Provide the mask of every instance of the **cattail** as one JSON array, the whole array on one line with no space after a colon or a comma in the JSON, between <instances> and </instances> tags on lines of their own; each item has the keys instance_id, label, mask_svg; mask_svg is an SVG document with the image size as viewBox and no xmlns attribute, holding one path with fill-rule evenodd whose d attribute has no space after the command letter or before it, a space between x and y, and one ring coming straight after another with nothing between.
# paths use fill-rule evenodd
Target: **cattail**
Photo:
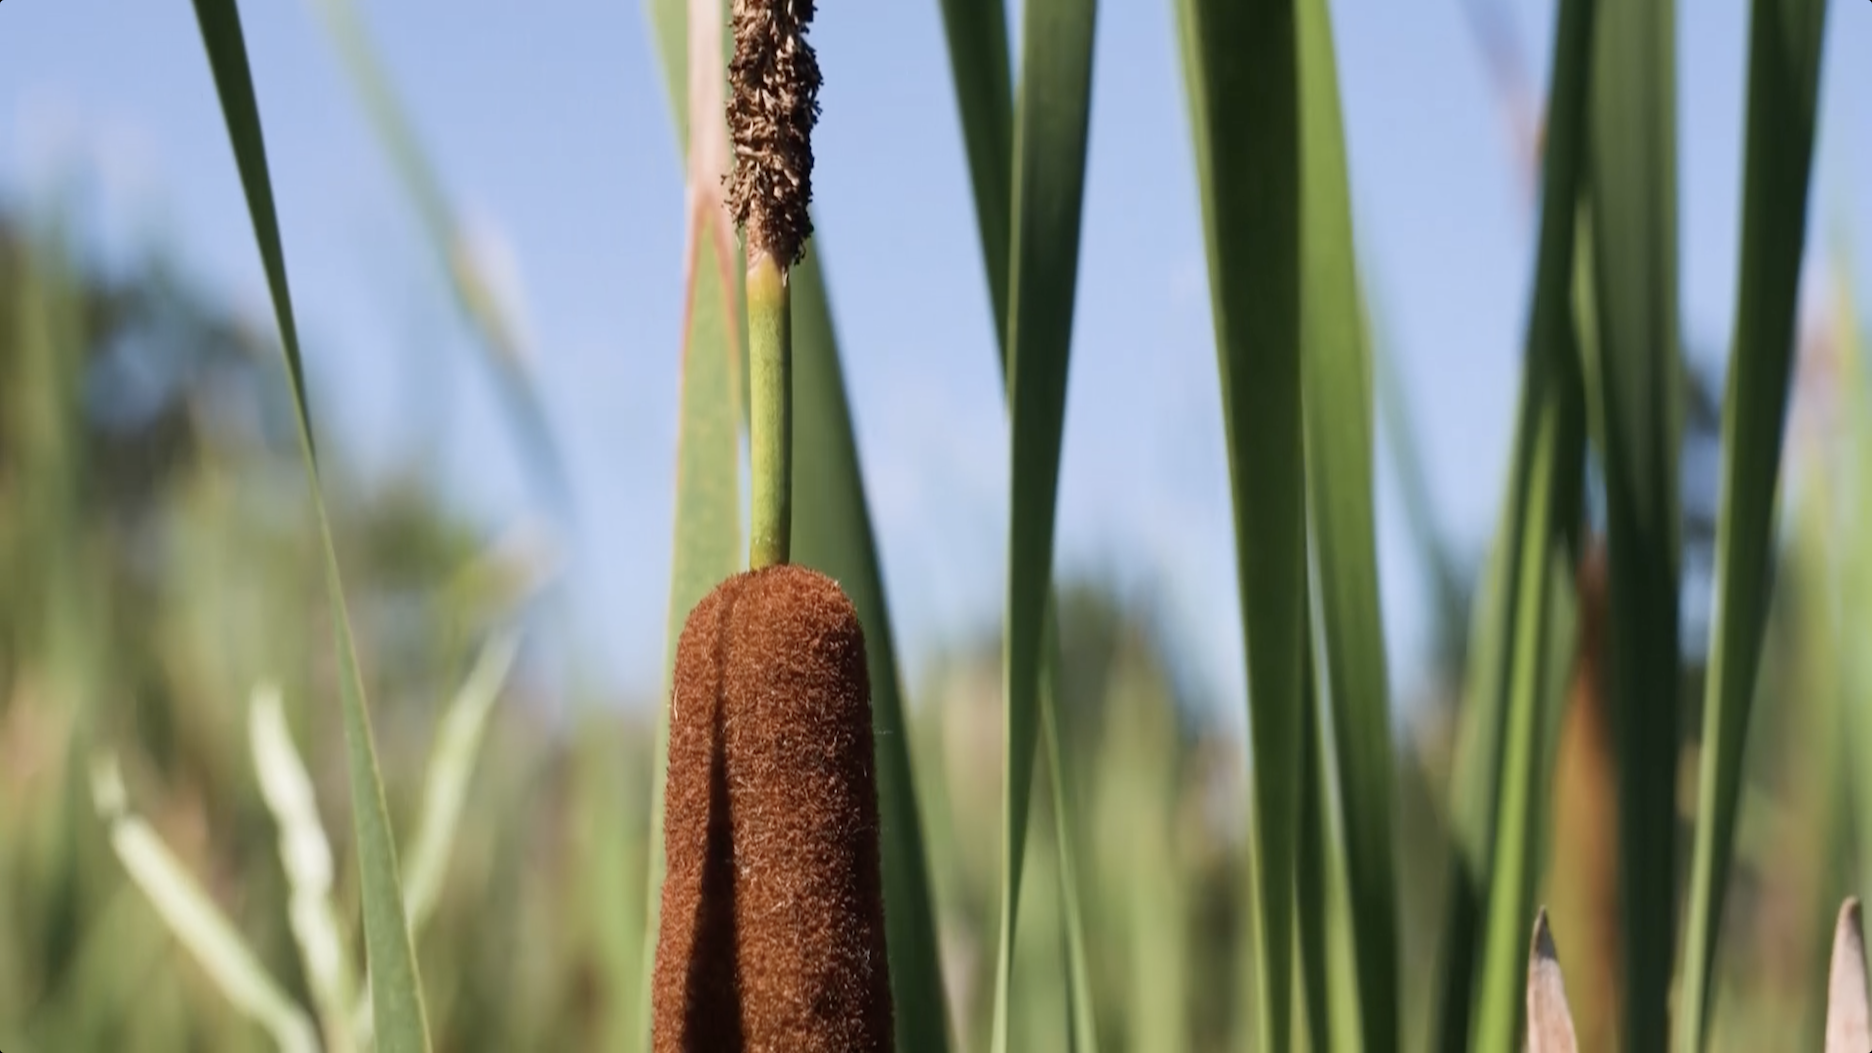
<instances>
[{"instance_id":1,"label":"cattail","mask_svg":"<svg viewBox=\"0 0 1872 1053\"><path fill-rule=\"evenodd\" d=\"M864 635L854 607L835 581L789 562L791 513L790 301L787 274L810 234L811 127L817 115L818 67L804 35L812 0L735 0L729 123L736 153L728 204L746 234L750 377L751 569L719 584L690 612L679 640L673 681L665 806L666 860L652 998L653 1048L658 1052L880 1053L893 1049L893 1011L886 954L872 723Z\"/></svg>"},{"instance_id":2,"label":"cattail","mask_svg":"<svg viewBox=\"0 0 1872 1053\"><path fill-rule=\"evenodd\" d=\"M877 1051L892 1049L892 1011L885 951L872 733L864 638L854 607L833 580L801 566L778 565L739 574L718 586L691 612L679 640L673 690L666 809L666 869L654 984L654 1047L657 1053L704 1050Z\"/></svg>"}]
</instances>

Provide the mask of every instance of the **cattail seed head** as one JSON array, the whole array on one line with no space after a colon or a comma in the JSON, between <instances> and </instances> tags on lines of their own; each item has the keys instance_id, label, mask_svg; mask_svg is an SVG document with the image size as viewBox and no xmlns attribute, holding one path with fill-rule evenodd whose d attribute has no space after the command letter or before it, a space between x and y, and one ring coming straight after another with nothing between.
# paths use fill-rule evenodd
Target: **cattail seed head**
<instances>
[{"instance_id":1,"label":"cattail seed head","mask_svg":"<svg viewBox=\"0 0 1872 1053\"><path fill-rule=\"evenodd\" d=\"M800 261L812 229L809 213L813 159L810 136L819 113L817 95L822 80L815 54L804 36L814 13L814 0L732 0L734 50L729 72L731 93L727 113L734 154L733 168L727 178L727 203L737 225L744 228L750 257L764 251L784 268Z\"/></svg>"},{"instance_id":2,"label":"cattail seed head","mask_svg":"<svg viewBox=\"0 0 1872 1053\"><path fill-rule=\"evenodd\" d=\"M893 1020L885 942L872 725L863 632L850 600L829 577L796 565L779 564L736 575L715 588L690 614L679 638L672 694L665 821L667 863L653 984L653 1047L656 1053L783 1051L802 1053L886 1053L893 1048Z\"/></svg>"}]
</instances>

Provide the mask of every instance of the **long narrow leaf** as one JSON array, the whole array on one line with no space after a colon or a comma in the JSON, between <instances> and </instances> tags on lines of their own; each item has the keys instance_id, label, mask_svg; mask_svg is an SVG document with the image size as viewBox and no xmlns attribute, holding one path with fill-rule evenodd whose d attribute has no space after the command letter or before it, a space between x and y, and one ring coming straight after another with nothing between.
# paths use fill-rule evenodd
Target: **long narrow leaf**
<instances>
[{"instance_id":1,"label":"long narrow leaf","mask_svg":"<svg viewBox=\"0 0 1872 1053\"><path fill-rule=\"evenodd\" d=\"M944 27L970 171L985 273L998 334L1005 341L1009 299L1009 263L1007 254L1013 232L1011 219L1014 134L1013 96L1006 12L1003 0L942 0Z\"/></svg>"},{"instance_id":2,"label":"long narrow leaf","mask_svg":"<svg viewBox=\"0 0 1872 1053\"><path fill-rule=\"evenodd\" d=\"M1050 600L1041 670L1041 682L1038 698L1041 714L1041 747L1044 752L1055 821L1055 837L1059 855L1061 909L1064 932L1071 1049L1076 1053L1097 1053L1098 1044L1082 907L1075 830L1078 826L1077 792L1062 741L1057 686L1060 652L1055 604Z\"/></svg>"},{"instance_id":3,"label":"long narrow leaf","mask_svg":"<svg viewBox=\"0 0 1872 1053\"><path fill-rule=\"evenodd\" d=\"M1205 232L1235 518L1237 559L1247 657L1252 744L1254 916L1260 1049L1288 1049L1294 858L1299 805L1304 625L1305 551L1300 289L1302 149L1296 15L1294 0L1180 0L1178 10Z\"/></svg>"},{"instance_id":4,"label":"long narrow leaf","mask_svg":"<svg viewBox=\"0 0 1872 1053\"><path fill-rule=\"evenodd\" d=\"M1609 4L1596 30L1590 166L1592 303L1596 332L1582 334L1591 421L1605 482L1611 616L1609 698L1618 763L1618 848L1625 1049L1664 1049L1668 1040L1668 998L1675 945L1676 771L1679 699L1678 466L1681 427L1677 308L1674 0Z\"/></svg>"},{"instance_id":5,"label":"long narrow leaf","mask_svg":"<svg viewBox=\"0 0 1872 1053\"><path fill-rule=\"evenodd\" d=\"M1088 132L1096 0L1030 0L1025 10L1023 71L1015 129L1009 300L1006 337L1012 452L1005 660L1001 913L997 957L993 1044L996 1053L1007 1053L1015 935L1046 646L1060 456L1078 262Z\"/></svg>"},{"instance_id":6,"label":"long narrow leaf","mask_svg":"<svg viewBox=\"0 0 1872 1053\"><path fill-rule=\"evenodd\" d=\"M1005 8L999 0L943 0L945 29L970 168L979 234L989 286L1005 395L1012 378L1009 369L1009 252L1011 245L1013 118ZM1058 748L1056 719L1041 719L1041 746L1056 763L1051 764L1062 889L1069 1000L1073 1007L1072 1034L1075 1049L1085 1053L1096 1049L1096 1037L1089 1028L1091 994L1072 831L1079 826L1077 802L1069 795L1060 799L1059 787L1071 784L1072 758ZM1056 638L1041 655L1039 703L1044 715L1056 705L1053 693L1060 655Z\"/></svg>"},{"instance_id":7,"label":"long narrow leaf","mask_svg":"<svg viewBox=\"0 0 1872 1053\"><path fill-rule=\"evenodd\" d=\"M1498 704L1498 684L1507 656L1505 617L1509 579L1505 559L1514 509L1510 500L1504 500L1495 542L1491 547L1471 611L1465 681L1450 790L1452 834L1449 850L1439 969L1439 996L1432 1024L1431 1049L1440 1053L1460 1053L1468 1048L1478 954L1476 945L1487 890L1500 780L1502 717Z\"/></svg>"},{"instance_id":8,"label":"long narrow leaf","mask_svg":"<svg viewBox=\"0 0 1872 1053\"><path fill-rule=\"evenodd\" d=\"M1683 987L1676 1015L1678 1047L1684 1053L1700 1053L1706 1044L1710 988L1740 794L1744 750L1769 601L1769 562L1795 331L1797 297L1805 236L1825 0L1756 0L1752 6L1739 288L1722 434L1723 452L1717 530L1715 614L1704 708L1697 825L1693 854Z\"/></svg>"},{"instance_id":9,"label":"long narrow leaf","mask_svg":"<svg viewBox=\"0 0 1872 1053\"><path fill-rule=\"evenodd\" d=\"M1478 1050L1509 1049L1517 1039L1525 1003L1526 933L1531 915L1546 757L1544 706L1554 684L1552 542L1557 532L1568 527L1578 507L1583 416L1572 319L1579 185L1583 159L1595 0L1562 0L1556 28L1542 184L1542 207L1533 303L1530 313L1520 419L1517 424L1503 569L1509 588L1501 613L1508 619L1500 638L1508 649L1495 686L1501 731L1498 790L1472 1044Z\"/></svg>"},{"instance_id":10,"label":"long narrow leaf","mask_svg":"<svg viewBox=\"0 0 1872 1053\"><path fill-rule=\"evenodd\" d=\"M837 579L851 598L864 626L875 728L887 938L896 1022L896 1047L903 1053L941 1053L948 1048L948 1022L921 820L918 809L891 622L854 434L826 285L818 262L824 251L822 234L816 235L804 262L792 269L794 348L794 559Z\"/></svg>"},{"instance_id":11,"label":"long narrow leaf","mask_svg":"<svg viewBox=\"0 0 1872 1053\"><path fill-rule=\"evenodd\" d=\"M1399 1039L1397 891L1392 815L1394 795L1386 658L1379 598L1375 532L1371 363L1363 330L1331 21L1325 0L1304 0L1299 9L1303 179L1303 380L1309 512L1317 565L1325 663L1322 695L1330 700L1337 773L1323 767L1319 777L1340 780L1354 960L1357 972L1362 1048L1375 1053L1397 1048Z\"/></svg>"},{"instance_id":12,"label":"long narrow leaf","mask_svg":"<svg viewBox=\"0 0 1872 1053\"><path fill-rule=\"evenodd\" d=\"M396 851L330 524L324 507L300 350L273 201L258 110L235 0L195 0L194 6L232 144L271 295L294 397L300 441L319 530L328 597L336 640L352 804L362 882L366 950L372 973L375 1028L381 1053L426 1053L430 1041L414 951L400 891Z\"/></svg>"}]
</instances>

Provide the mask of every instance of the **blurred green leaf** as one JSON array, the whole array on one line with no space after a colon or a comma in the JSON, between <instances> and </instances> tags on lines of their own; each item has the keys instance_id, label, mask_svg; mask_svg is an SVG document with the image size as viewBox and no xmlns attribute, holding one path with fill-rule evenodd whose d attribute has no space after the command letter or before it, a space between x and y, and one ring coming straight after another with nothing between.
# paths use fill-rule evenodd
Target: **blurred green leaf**
<instances>
[{"instance_id":1,"label":"blurred green leaf","mask_svg":"<svg viewBox=\"0 0 1872 1053\"><path fill-rule=\"evenodd\" d=\"M1002 875L993 1044L997 1053L1006 1053L1018 903L1045 662L1059 467L1078 262L1092 74L1096 0L1030 0L1025 10L1023 72L1015 123L1009 305L1006 326L1007 387L1012 441L1010 530L1005 655Z\"/></svg>"},{"instance_id":2,"label":"blurred green leaf","mask_svg":"<svg viewBox=\"0 0 1872 1053\"><path fill-rule=\"evenodd\" d=\"M331 849L319 816L311 780L287 727L279 689L271 684L255 688L249 705L251 750L261 792L279 828L281 858L290 890L288 914L323 1035L325 1053L347 1053L356 1048L353 1014L357 997L337 914L331 899L333 869Z\"/></svg>"},{"instance_id":3,"label":"blurred green leaf","mask_svg":"<svg viewBox=\"0 0 1872 1053\"><path fill-rule=\"evenodd\" d=\"M1716 541L1714 617L1704 708L1696 835L1694 843L1683 984L1677 1011L1677 1048L1685 1053L1700 1053L1705 1046L1715 951L1735 833L1746 737L1769 604L1770 551L1796 328L1797 299L1804 246L1825 9L1825 0L1757 0L1752 4L1739 286L1722 435L1723 450Z\"/></svg>"},{"instance_id":4,"label":"blurred green leaf","mask_svg":"<svg viewBox=\"0 0 1872 1053\"><path fill-rule=\"evenodd\" d=\"M498 298L471 247L467 234L400 103L352 0L312 0L368 115L370 122L415 208L424 233L446 275L459 310L475 330L498 383L497 388L516 435L551 500L570 510L572 489L517 328Z\"/></svg>"},{"instance_id":5,"label":"blurred green leaf","mask_svg":"<svg viewBox=\"0 0 1872 1053\"><path fill-rule=\"evenodd\" d=\"M1259 1049L1288 1049L1294 862L1301 790L1301 723L1307 717L1301 675L1307 628L1303 620L1306 567L1301 358L1302 152L1296 13L1293 0L1179 0L1178 13L1203 214L1234 508L1237 562L1247 657L1252 746L1254 914Z\"/></svg>"},{"instance_id":6,"label":"blurred green leaf","mask_svg":"<svg viewBox=\"0 0 1872 1053\"><path fill-rule=\"evenodd\" d=\"M312 423L260 124L235 0L195 0L195 9L230 136L267 278L294 396L299 435L320 536L326 583L336 640L354 822L362 880L367 955L371 966L376 1035L382 1053L426 1053L430 1041L417 967L400 891L395 847L329 519L322 498Z\"/></svg>"},{"instance_id":7,"label":"blurred green leaf","mask_svg":"<svg viewBox=\"0 0 1872 1053\"><path fill-rule=\"evenodd\" d=\"M1353 958L1357 966L1361 1047L1374 1053L1397 1048L1399 1038L1397 889L1392 816L1395 801L1388 687L1375 538L1371 365L1362 318L1331 21L1325 0L1306 0L1298 6L1303 178L1302 212L1302 368L1309 513L1316 558L1325 668L1320 695L1329 701L1337 766L1317 766L1317 777L1330 783L1337 774L1350 888Z\"/></svg>"},{"instance_id":8,"label":"blurred green leaf","mask_svg":"<svg viewBox=\"0 0 1872 1053\"><path fill-rule=\"evenodd\" d=\"M803 262L791 270L794 341L793 382L795 443L793 558L838 580L856 607L865 632L878 763L881 850L897 1048L905 1053L939 1053L948 1048L947 1015L921 819L917 804L892 628L844 381L828 294L818 260L823 253L823 236L816 234Z\"/></svg>"},{"instance_id":9,"label":"blurred green leaf","mask_svg":"<svg viewBox=\"0 0 1872 1053\"><path fill-rule=\"evenodd\" d=\"M1432 1023L1431 1049L1443 1053L1460 1053L1468 1049L1478 957L1477 939L1485 900L1495 832L1495 808L1499 794L1503 723L1497 688L1506 659L1504 608L1507 594L1506 551L1514 509L1506 493L1497 527L1471 611L1468 654L1450 790L1452 835L1447 870L1437 1004Z\"/></svg>"},{"instance_id":10,"label":"blurred green leaf","mask_svg":"<svg viewBox=\"0 0 1872 1053\"><path fill-rule=\"evenodd\" d=\"M97 813L108 823L111 844L124 867L175 936L189 950L230 1003L268 1031L282 1053L319 1053L318 1037L310 1019L260 963L225 916L145 822L128 811L125 789L114 757L104 756L94 765L92 780Z\"/></svg>"},{"instance_id":11,"label":"blurred green leaf","mask_svg":"<svg viewBox=\"0 0 1872 1053\"><path fill-rule=\"evenodd\" d=\"M1855 527L1840 525L1872 523L1872 405L1867 388L1867 365L1854 293L1855 269L1842 236L1834 249L1835 333L1839 341L1837 388L1841 399L1841 419L1847 453L1842 462L1841 508L1832 527L1834 539L1829 561L1837 567L1840 591L1839 624L1833 643L1840 660L1840 707L1849 755L1863 755L1872 738L1872 652L1845 642L1863 638L1872 621L1872 548ZM1863 764L1845 764L1843 774L1853 796L1851 817L1856 822L1860 896L1868 896L1868 879L1872 879L1872 776Z\"/></svg>"},{"instance_id":12,"label":"blurred green leaf","mask_svg":"<svg viewBox=\"0 0 1872 1053\"><path fill-rule=\"evenodd\" d=\"M1591 424L1605 483L1610 599L1608 701L1617 753L1618 841L1624 1049L1664 1049L1668 1042L1669 991L1675 948L1676 779L1681 671L1679 662L1678 459L1681 431L1676 219L1675 24L1673 0L1609 4L1596 28L1589 161L1591 318L1581 311L1581 341Z\"/></svg>"},{"instance_id":13,"label":"blurred green leaf","mask_svg":"<svg viewBox=\"0 0 1872 1053\"><path fill-rule=\"evenodd\" d=\"M439 897L472 773L489 716L518 654L519 639L511 630L496 636L483 646L467 678L443 714L428 763L419 818L405 874L410 925L419 930L433 912Z\"/></svg>"},{"instance_id":14,"label":"blurred green leaf","mask_svg":"<svg viewBox=\"0 0 1872 1053\"><path fill-rule=\"evenodd\" d=\"M404 873L409 923L413 933L421 931L439 899L468 786L490 711L518 654L518 635L510 630L485 643L469 676L444 713L428 763L417 829ZM358 1021L358 1032L367 1038L373 1034L368 1018ZM367 1015L372 1001L367 992L361 1007Z\"/></svg>"}]
</instances>

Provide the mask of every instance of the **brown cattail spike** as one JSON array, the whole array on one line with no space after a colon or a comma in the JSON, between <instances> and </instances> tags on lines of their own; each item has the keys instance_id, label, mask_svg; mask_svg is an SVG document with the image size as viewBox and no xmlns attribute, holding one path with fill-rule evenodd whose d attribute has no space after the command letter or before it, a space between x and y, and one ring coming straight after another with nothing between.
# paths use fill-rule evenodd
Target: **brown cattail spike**
<instances>
[{"instance_id":1,"label":"brown cattail spike","mask_svg":"<svg viewBox=\"0 0 1872 1053\"><path fill-rule=\"evenodd\" d=\"M732 0L734 51L729 71L731 93L727 113L735 163L727 180L729 208L737 224L745 229L749 257L767 252L783 268L799 262L812 229L809 213L813 159L810 136L819 113L817 95L821 82L816 56L804 37L814 12L814 0Z\"/></svg>"},{"instance_id":2,"label":"brown cattail spike","mask_svg":"<svg viewBox=\"0 0 1872 1053\"><path fill-rule=\"evenodd\" d=\"M762 1051L873 1053L891 1050L893 1021L884 931L872 728L864 638L854 607L832 579L801 566L780 564L737 575L718 586L691 612L679 639L673 687L666 800L666 870L653 987L653 1047L659 1053Z\"/></svg>"}]
</instances>

